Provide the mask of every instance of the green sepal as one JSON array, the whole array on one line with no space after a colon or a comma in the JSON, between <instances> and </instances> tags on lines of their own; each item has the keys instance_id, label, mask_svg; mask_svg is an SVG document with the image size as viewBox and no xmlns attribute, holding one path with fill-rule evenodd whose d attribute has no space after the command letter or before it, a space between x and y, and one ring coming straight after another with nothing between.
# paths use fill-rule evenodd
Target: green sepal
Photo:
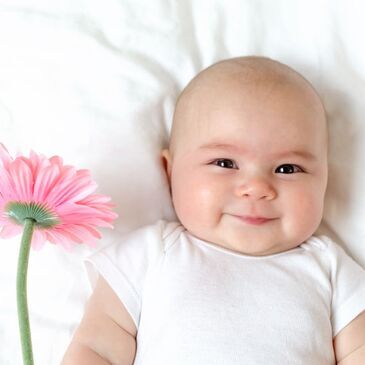
<instances>
[{"instance_id":1,"label":"green sepal","mask_svg":"<svg viewBox=\"0 0 365 365\"><path fill-rule=\"evenodd\" d=\"M19 202L10 202L5 206L5 211L10 218L19 224L24 225L25 219L30 218L35 221L35 225L41 228L50 228L60 223L56 215L44 205L40 203L30 202L31 203Z\"/></svg>"}]
</instances>

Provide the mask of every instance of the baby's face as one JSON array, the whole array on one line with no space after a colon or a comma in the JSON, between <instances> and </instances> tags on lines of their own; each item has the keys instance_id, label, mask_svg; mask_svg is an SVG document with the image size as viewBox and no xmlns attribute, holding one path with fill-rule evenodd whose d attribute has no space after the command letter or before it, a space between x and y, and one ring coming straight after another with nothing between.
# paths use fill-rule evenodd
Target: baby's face
<instances>
[{"instance_id":1,"label":"baby's face","mask_svg":"<svg viewBox=\"0 0 365 365\"><path fill-rule=\"evenodd\" d=\"M327 180L327 160L326 131L324 115L316 96L308 87L299 87L288 84L246 86L232 80L216 87L203 88L194 96L188 110L183 115L185 126L180 134L172 158L168 151L163 151L166 158L174 207L179 220L196 237L226 248L249 255L266 255L280 252L296 247L314 233L321 221Z\"/></svg>"}]
</instances>

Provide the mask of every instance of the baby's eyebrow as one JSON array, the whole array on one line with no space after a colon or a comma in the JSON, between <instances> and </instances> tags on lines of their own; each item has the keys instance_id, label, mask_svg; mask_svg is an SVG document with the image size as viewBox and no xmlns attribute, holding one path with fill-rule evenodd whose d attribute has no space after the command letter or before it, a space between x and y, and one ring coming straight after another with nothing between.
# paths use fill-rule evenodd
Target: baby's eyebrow
<instances>
[{"instance_id":1,"label":"baby's eyebrow","mask_svg":"<svg viewBox=\"0 0 365 365\"><path fill-rule=\"evenodd\" d=\"M275 154L270 157L274 158L278 158L299 157L308 160L316 160L317 158L314 154L308 151L304 150L288 150L290 151L285 151ZM224 143L219 143L213 142L215 143L211 143L205 144L200 146L199 149L208 150L215 150L213 149L221 150L225 150L238 153L245 153L244 149L235 145Z\"/></svg>"}]
</instances>

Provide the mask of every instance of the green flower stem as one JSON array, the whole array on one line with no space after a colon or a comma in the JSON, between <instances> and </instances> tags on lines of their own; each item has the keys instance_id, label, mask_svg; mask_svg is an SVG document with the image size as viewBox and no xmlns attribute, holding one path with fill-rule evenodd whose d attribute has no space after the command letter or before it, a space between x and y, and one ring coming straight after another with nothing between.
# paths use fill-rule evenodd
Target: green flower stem
<instances>
[{"instance_id":1,"label":"green flower stem","mask_svg":"<svg viewBox=\"0 0 365 365\"><path fill-rule=\"evenodd\" d=\"M29 319L27 299L27 275L29 256L31 241L34 229L35 220L31 218L26 218L24 221L24 227L18 261L17 282L17 299L18 315L20 335L23 358L23 365L34 365L31 338Z\"/></svg>"}]
</instances>

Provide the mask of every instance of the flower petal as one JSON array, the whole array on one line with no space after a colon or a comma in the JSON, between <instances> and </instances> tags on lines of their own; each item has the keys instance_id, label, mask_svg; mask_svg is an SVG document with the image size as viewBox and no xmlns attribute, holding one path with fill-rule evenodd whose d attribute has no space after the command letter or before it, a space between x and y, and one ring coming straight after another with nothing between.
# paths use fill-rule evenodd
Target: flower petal
<instances>
[{"instance_id":1,"label":"flower petal","mask_svg":"<svg viewBox=\"0 0 365 365\"><path fill-rule=\"evenodd\" d=\"M22 201L28 201L32 199L33 191L33 178L32 173L28 165L21 159L17 159L9 165L9 171L11 179L12 179L13 187L19 200Z\"/></svg>"},{"instance_id":2,"label":"flower petal","mask_svg":"<svg viewBox=\"0 0 365 365\"><path fill-rule=\"evenodd\" d=\"M2 166L6 168L7 168L12 161L13 160L10 155L8 151L2 143L0 143L0 161Z\"/></svg>"},{"instance_id":3,"label":"flower petal","mask_svg":"<svg viewBox=\"0 0 365 365\"><path fill-rule=\"evenodd\" d=\"M57 206L66 202L75 202L80 200L84 198L93 192L97 187L96 183L92 181L90 177L90 173L86 170L82 170L76 171L72 168L72 174L68 171L68 175L61 179L50 194L48 198L48 202L52 205Z\"/></svg>"},{"instance_id":4,"label":"flower petal","mask_svg":"<svg viewBox=\"0 0 365 365\"><path fill-rule=\"evenodd\" d=\"M48 240L52 243L59 244L67 251L71 252L73 247L73 245L71 242L70 238L62 232L60 232L56 229L54 228L52 229L46 231L46 232Z\"/></svg>"},{"instance_id":5,"label":"flower petal","mask_svg":"<svg viewBox=\"0 0 365 365\"><path fill-rule=\"evenodd\" d=\"M92 226L90 225L84 224L80 224L78 225L84 228L84 229L89 231L92 236L98 239L100 239L102 236L100 232Z\"/></svg>"},{"instance_id":6,"label":"flower petal","mask_svg":"<svg viewBox=\"0 0 365 365\"><path fill-rule=\"evenodd\" d=\"M44 231L36 228L33 233L31 244L32 249L38 251L43 247L46 242L46 235Z\"/></svg>"},{"instance_id":7,"label":"flower petal","mask_svg":"<svg viewBox=\"0 0 365 365\"><path fill-rule=\"evenodd\" d=\"M96 204L102 204L109 203L111 200L112 199L108 196L101 195L97 194L92 194L79 201L79 203L87 205Z\"/></svg>"},{"instance_id":8,"label":"flower petal","mask_svg":"<svg viewBox=\"0 0 365 365\"><path fill-rule=\"evenodd\" d=\"M48 195L54 187L58 180L60 172L58 166L54 165L50 165L40 170L37 176L36 175L36 180L34 186L33 199L37 202L47 201Z\"/></svg>"},{"instance_id":9,"label":"flower petal","mask_svg":"<svg viewBox=\"0 0 365 365\"><path fill-rule=\"evenodd\" d=\"M1 232L0 233L0 237L6 239L11 238L18 235L22 233L22 226L21 226L14 224L3 225Z\"/></svg>"},{"instance_id":10,"label":"flower petal","mask_svg":"<svg viewBox=\"0 0 365 365\"><path fill-rule=\"evenodd\" d=\"M59 226L59 230L62 231L63 234L67 234L73 242L77 243L81 243L94 242L96 241L94 236L90 232L89 230L82 226L77 224L72 224L74 225L67 225Z\"/></svg>"},{"instance_id":11,"label":"flower petal","mask_svg":"<svg viewBox=\"0 0 365 365\"><path fill-rule=\"evenodd\" d=\"M115 213L110 211L106 212L87 206L76 204L64 204L55 208L56 215L60 218L63 224L71 224L77 222L80 224L85 224L97 226L108 227L112 228L111 222L114 220Z\"/></svg>"},{"instance_id":12,"label":"flower petal","mask_svg":"<svg viewBox=\"0 0 365 365\"><path fill-rule=\"evenodd\" d=\"M0 194L1 198L4 202L3 206L7 201L16 200L17 198L17 193L13 185L11 177L7 169L1 168L0 169Z\"/></svg>"}]
</instances>

